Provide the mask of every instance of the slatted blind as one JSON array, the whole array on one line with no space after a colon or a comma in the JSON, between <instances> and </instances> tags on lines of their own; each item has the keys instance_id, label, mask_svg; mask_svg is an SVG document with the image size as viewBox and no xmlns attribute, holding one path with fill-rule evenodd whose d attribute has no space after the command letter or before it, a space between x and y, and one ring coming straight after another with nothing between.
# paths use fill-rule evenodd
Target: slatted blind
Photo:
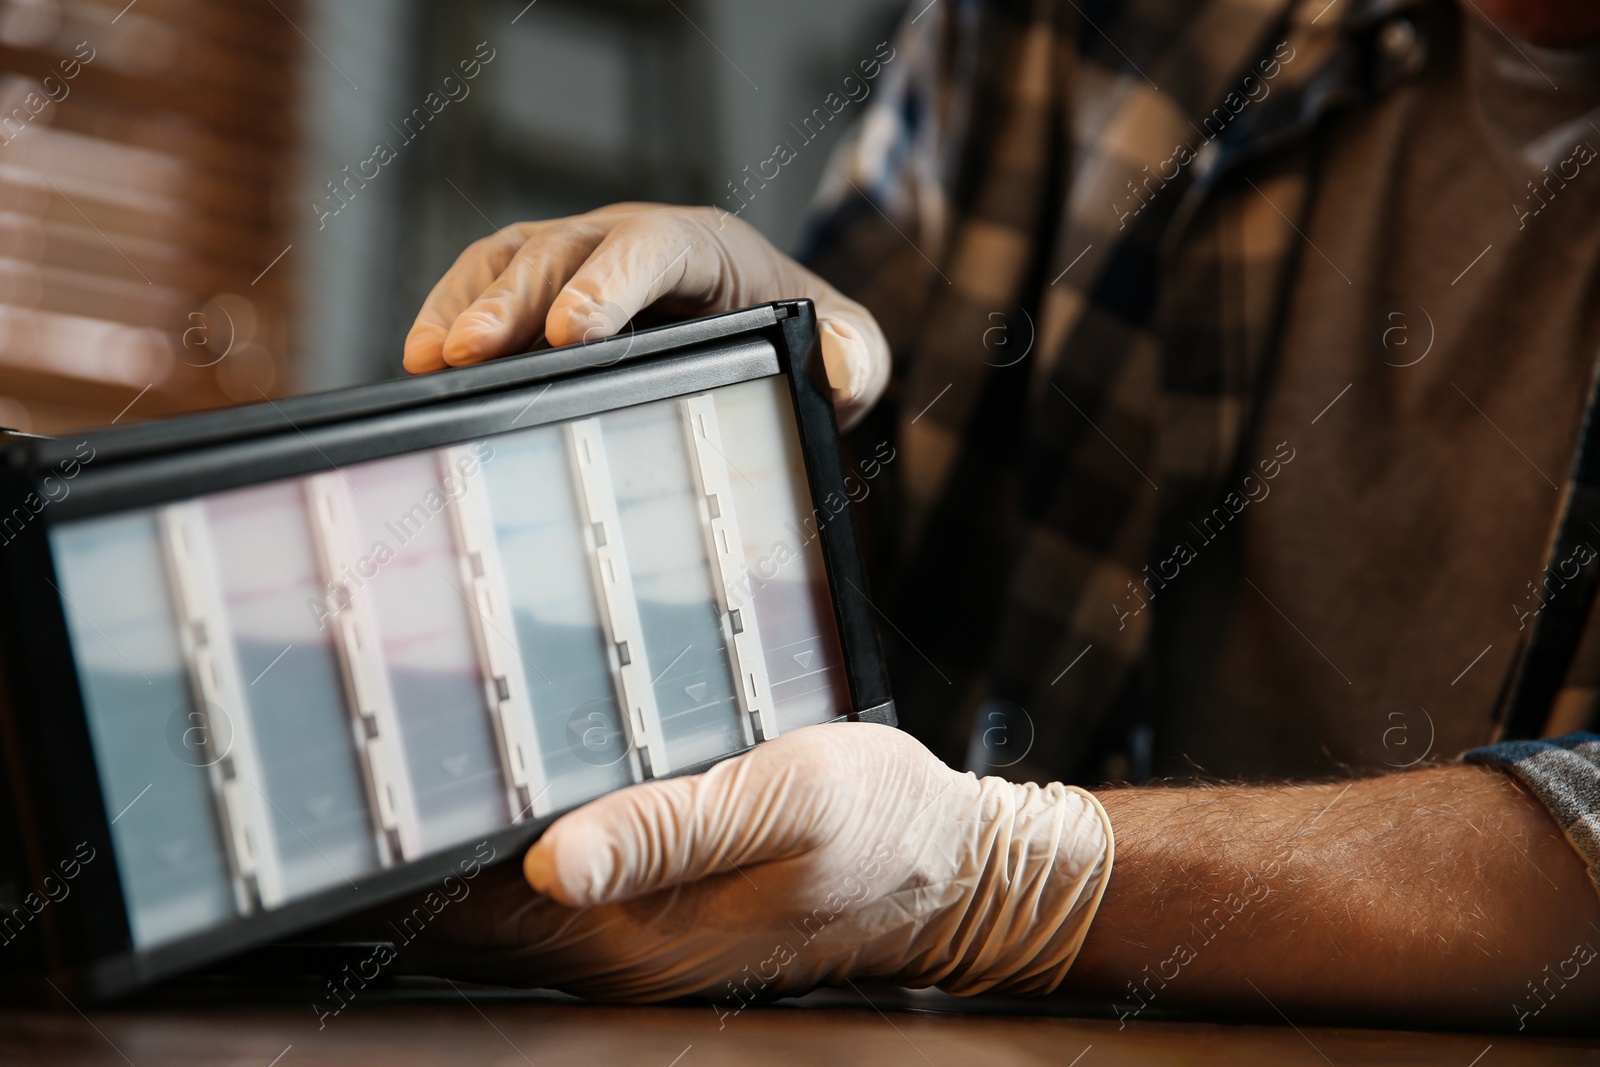
<instances>
[{"instance_id":1,"label":"slatted blind","mask_svg":"<svg viewBox=\"0 0 1600 1067\"><path fill-rule=\"evenodd\" d=\"M302 41L293 19L303 17L293 0L33 0L0 4L0 424L45 433L259 399L286 385L292 260L285 192L294 164L294 75Z\"/></svg>"}]
</instances>

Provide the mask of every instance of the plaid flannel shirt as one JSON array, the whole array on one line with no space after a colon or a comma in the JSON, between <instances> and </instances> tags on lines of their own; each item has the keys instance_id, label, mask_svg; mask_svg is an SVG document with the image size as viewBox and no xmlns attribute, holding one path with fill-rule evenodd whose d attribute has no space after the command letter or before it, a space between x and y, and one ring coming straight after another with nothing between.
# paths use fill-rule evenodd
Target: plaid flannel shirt
<instances>
[{"instance_id":1,"label":"plaid flannel shirt","mask_svg":"<svg viewBox=\"0 0 1600 1067\"><path fill-rule=\"evenodd\" d=\"M996 698L1026 708L1034 734L1029 762L1011 773L1063 779L1094 772L1084 761L1141 701L1139 665L1147 653L1150 612L1127 621L1110 607L1147 576L1152 550L1188 519L1211 508L1247 450L1274 359L1316 173L1311 131L1328 112L1374 99L1419 69L1395 23L1458 18L1453 0L934 0L907 21L873 103L832 161L812 217L803 258L876 315L896 356L896 378L887 401L900 447L902 566L890 622L908 630L939 679L896 687L903 718L949 756L959 749L977 707ZM1473 757L1507 767L1534 787L1569 828L1600 808L1600 748L1592 740L1547 750L1480 750ZM1592 864L1600 854L1592 829L1579 848Z\"/></svg>"},{"instance_id":2,"label":"plaid flannel shirt","mask_svg":"<svg viewBox=\"0 0 1600 1067\"><path fill-rule=\"evenodd\" d=\"M1110 609L1144 573L1161 528L1209 499L1237 461L1273 351L1282 296L1302 245L1295 228L1310 195L1303 132L1366 71L1328 71L1344 35L1326 0L1138 0L1082 6L1075 0L940 0L909 23L872 107L824 181L807 257L816 269L873 310L896 352L904 509L914 541L974 540L973 553L1012 559L999 604L981 606L982 588L949 598L953 611L992 621L988 654L959 663L960 697L997 696L1027 708L1039 732L1034 751L1055 757L1047 772L1070 773L1146 650L1149 613L1127 622ZM962 467L991 382L1027 378L1005 420L1026 426L1004 489L974 509ZM917 546L906 587L927 594L962 565L963 543L933 560ZM1248 159L1251 184L1222 180ZM1027 358L1017 362L1010 347L1031 343ZM997 324L1013 336L997 347Z\"/></svg>"}]
</instances>

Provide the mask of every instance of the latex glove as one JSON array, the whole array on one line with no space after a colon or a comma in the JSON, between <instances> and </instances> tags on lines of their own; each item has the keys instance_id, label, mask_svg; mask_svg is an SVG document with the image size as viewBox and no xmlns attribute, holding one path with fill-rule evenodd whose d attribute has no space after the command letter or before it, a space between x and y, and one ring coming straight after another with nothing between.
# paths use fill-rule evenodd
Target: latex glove
<instances>
[{"instance_id":1,"label":"latex glove","mask_svg":"<svg viewBox=\"0 0 1600 1067\"><path fill-rule=\"evenodd\" d=\"M877 725L842 723L809 727L778 737L701 775L640 785L604 797L558 820L526 854L523 872L537 894L504 867L485 870L468 898L443 910L415 945L401 949L408 967L504 984L557 988L588 996L636 1001L700 994L734 1005L854 979L887 979L916 988L936 985L955 993L1051 991L1066 975L1094 915L1112 864L1112 835L1102 807L1085 791L1056 784L1044 788L955 773L904 732Z\"/></svg>"},{"instance_id":2,"label":"latex glove","mask_svg":"<svg viewBox=\"0 0 1600 1067\"><path fill-rule=\"evenodd\" d=\"M841 421L848 424L863 415L885 390L890 370L887 342L870 312L776 249L746 222L710 208L686 208L644 204L618 204L575 217L515 224L470 245L432 290L405 340L405 368L416 374L526 351L543 335L552 346L590 342L614 335L641 309L660 302L665 311L690 317L781 299L810 298L817 307L824 365Z\"/></svg>"}]
</instances>

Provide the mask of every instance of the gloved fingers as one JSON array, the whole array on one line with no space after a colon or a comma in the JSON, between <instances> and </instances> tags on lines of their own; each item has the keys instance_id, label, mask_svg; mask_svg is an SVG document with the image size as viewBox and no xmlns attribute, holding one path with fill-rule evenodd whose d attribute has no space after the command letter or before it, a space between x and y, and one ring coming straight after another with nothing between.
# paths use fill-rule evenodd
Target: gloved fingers
<instances>
[{"instance_id":1,"label":"gloved fingers","mask_svg":"<svg viewBox=\"0 0 1600 1067\"><path fill-rule=\"evenodd\" d=\"M442 904L438 894L409 897L374 914L383 920L371 936L375 939L393 939L400 954L396 972L443 975L469 980L587 992L590 988L622 996L633 990L625 986L605 990L603 979L618 972L636 972L634 986L641 975L668 969L673 958L663 935L620 907L573 910L529 891L525 882L514 871L486 870L472 887L471 900Z\"/></svg>"},{"instance_id":2,"label":"gloved fingers","mask_svg":"<svg viewBox=\"0 0 1600 1067\"><path fill-rule=\"evenodd\" d=\"M531 887L568 907L587 907L619 899L637 882L662 877L656 869L692 846L692 831L680 813L692 807L693 791L699 776L647 783L604 796L558 819L524 855L524 876ZM644 864L652 869L647 873L634 869Z\"/></svg>"},{"instance_id":3,"label":"gloved fingers","mask_svg":"<svg viewBox=\"0 0 1600 1067\"><path fill-rule=\"evenodd\" d=\"M811 296L818 308L823 363L842 425L847 428L861 418L887 387L891 365L886 340L871 313L772 248L757 232L738 219L718 218L709 210L625 202L571 218L513 226L472 244L432 290L406 340L405 368L416 373L472 363L529 348L542 328L552 346L592 342L614 335L641 310L665 298L691 311L715 311L767 300Z\"/></svg>"},{"instance_id":4,"label":"gloved fingers","mask_svg":"<svg viewBox=\"0 0 1600 1067\"><path fill-rule=\"evenodd\" d=\"M616 220L643 211L658 209L658 205L643 203L615 203L579 216L542 222L522 222L504 228L469 245L431 291L406 339L404 365L410 373L425 373L446 367L445 343L457 318L495 283L536 235L576 225L607 230ZM531 343L537 336L548 301L543 302L537 315L530 315L531 332L517 327L517 336ZM557 287L572 273L568 270L550 275Z\"/></svg>"},{"instance_id":5,"label":"gloved fingers","mask_svg":"<svg viewBox=\"0 0 1600 1067\"><path fill-rule=\"evenodd\" d=\"M440 369L446 365L443 352L445 339L460 312L470 305L505 269L527 238L528 224L518 224L499 231L468 246L430 291L405 340L404 367L410 373L424 373Z\"/></svg>"},{"instance_id":6,"label":"gloved fingers","mask_svg":"<svg viewBox=\"0 0 1600 1067\"><path fill-rule=\"evenodd\" d=\"M822 359L841 426L846 429L858 422L880 397L887 386L890 374L890 362L887 343L876 321L865 307L833 291L817 300Z\"/></svg>"},{"instance_id":7,"label":"gloved fingers","mask_svg":"<svg viewBox=\"0 0 1600 1067\"><path fill-rule=\"evenodd\" d=\"M531 887L570 907L585 907L627 901L655 891L724 874L751 880L751 869L770 858L781 857L790 841L787 834L769 838L770 821L751 817L748 803L740 803L737 811L718 811L721 802L709 801L700 792L703 776L645 784L604 797L556 822L526 854L523 871Z\"/></svg>"},{"instance_id":8,"label":"gloved fingers","mask_svg":"<svg viewBox=\"0 0 1600 1067\"><path fill-rule=\"evenodd\" d=\"M686 209L661 209L634 213L615 219L606 237L560 291L546 319L546 334L552 345L588 343L614 335L638 312L668 293L693 305L702 303L739 268L715 234Z\"/></svg>"},{"instance_id":9,"label":"gloved fingers","mask_svg":"<svg viewBox=\"0 0 1600 1067\"><path fill-rule=\"evenodd\" d=\"M582 216L539 226L519 248L500 273L455 318L442 347L443 360L454 367L528 350L540 335L548 308L563 284L591 254L610 229L611 219Z\"/></svg>"},{"instance_id":10,"label":"gloved fingers","mask_svg":"<svg viewBox=\"0 0 1600 1067\"><path fill-rule=\"evenodd\" d=\"M632 899L646 893L719 874L730 874L760 890L754 866L802 854L826 838L830 801L838 801L837 792L819 783L822 775L815 766L816 740L802 736L827 727L814 727L778 738L700 775L643 784L604 796L556 821L525 855L524 872L530 886L569 906L582 907Z\"/></svg>"}]
</instances>

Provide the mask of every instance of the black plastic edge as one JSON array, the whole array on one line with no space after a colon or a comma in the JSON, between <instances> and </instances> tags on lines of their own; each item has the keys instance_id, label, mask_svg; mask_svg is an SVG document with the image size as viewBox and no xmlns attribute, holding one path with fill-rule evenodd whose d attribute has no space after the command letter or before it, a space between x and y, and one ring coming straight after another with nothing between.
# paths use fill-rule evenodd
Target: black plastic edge
<instances>
[{"instance_id":1,"label":"black plastic edge","mask_svg":"<svg viewBox=\"0 0 1600 1067\"><path fill-rule=\"evenodd\" d=\"M638 333L651 347L597 359L602 344L539 353L449 373L475 379L460 390L435 388L431 378L398 381L267 405L205 414L62 440L7 435L0 470L0 518L66 463L78 464L68 495L48 503L0 547L0 654L25 668L0 677L0 735L27 860L34 884L79 841L88 840L98 855L74 881L71 896L40 914L51 979L76 1000L104 1001L250 947L425 889L451 873L484 842L496 847L498 861L522 850L564 811L365 877L359 906L343 886L156 949L133 950L105 807L49 547L48 530L57 522L319 471L339 465L473 439L782 373L788 378L814 509L832 493L846 504L817 525L849 682L853 720L896 724L886 669L866 596L865 574L850 515L833 409L822 376L814 308L796 300ZM574 371L545 361L561 351L589 358ZM697 773L737 752L663 776ZM79 451L87 439L95 453L90 461ZM25 714L28 709L50 708L51 715Z\"/></svg>"},{"instance_id":2,"label":"black plastic edge","mask_svg":"<svg viewBox=\"0 0 1600 1067\"><path fill-rule=\"evenodd\" d=\"M307 428L280 423L275 435L214 443L121 463L103 463L99 450L83 466L64 497L42 509L47 522L54 523L120 509L149 506L196 495L294 477L405 452L443 446L686 394L781 372L773 344L758 336L732 339L715 346L698 346L657 359L584 376L507 389L499 393Z\"/></svg>"},{"instance_id":3,"label":"black plastic edge","mask_svg":"<svg viewBox=\"0 0 1600 1067\"><path fill-rule=\"evenodd\" d=\"M441 884L447 877L463 877L463 865L476 859L486 868L520 860L524 852L552 823L581 804L487 834L477 842L453 846L393 868L372 871L361 877L359 902L345 886L338 886L250 917L164 945L140 951L127 951L95 961L91 966L59 975L75 993L92 1002L114 998L285 936L310 932L321 925L374 908ZM749 749L741 749L649 779L658 781L698 774ZM492 858L484 859L477 854L485 845L495 850Z\"/></svg>"},{"instance_id":4,"label":"black plastic edge","mask_svg":"<svg viewBox=\"0 0 1600 1067\"><path fill-rule=\"evenodd\" d=\"M874 723L894 727L898 726L897 715L893 700L859 711L854 715L854 720L859 722Z\"/></svg>"},{"instance_id":5,"label":"black plastic edge","mask_svg":"<svg viewBox=\"0 0 1600 1067\"><path fill-rule=\"evenodd\" d=\"M822 365L815 310L808 300L790 305L790 314L778 324L785 338L785 370L790 378L819 540L833 603L854 708L871 708L891 701L889 676L878 635L848 495L836 420Z\"/></svg>"},{"instance_id":6,"label":"black plastic edge","mask_svg":"<svg viewBox=\"0 0 1600 1067\"><path fill-rule=\"evenodd\" d=\"M94 849L93 857L69 882L65 896L42 907L31 923L42 936L49 968L64 982L68 970L103 954L106 946L129 943L130 935L100 782L44 522L37 517L0 548L0 656L9 666L4 673L5 695L0 701L0 741L31 892L47 890L47 875L59 880L60 865L78 856L80 843ZM13 500L29 483L0 468L0 500Z\"/></svg>"},{"instance_id":7,"label":"black plastic edge","mask_svg":"<svg viewBox=\"0 0 1600 1067\"><path fill-rule=\"evenodd\" d=\"M71 440L15 435L9 445L23 454L23 464L50 467L72 458L72 442L89 441L100 460L114 462L213 443L231 442L283 432L286 424L303 429L459 399L523 384L542 382L640 360L689 345L709 344L776 324L779 313L774 305L763 305L671 325L638 330L629 325L615 338L501 358L473 366L277 400L264 398L261 402L117 428L102 428L74 435Z\"/></svg>"}]
</instances>

